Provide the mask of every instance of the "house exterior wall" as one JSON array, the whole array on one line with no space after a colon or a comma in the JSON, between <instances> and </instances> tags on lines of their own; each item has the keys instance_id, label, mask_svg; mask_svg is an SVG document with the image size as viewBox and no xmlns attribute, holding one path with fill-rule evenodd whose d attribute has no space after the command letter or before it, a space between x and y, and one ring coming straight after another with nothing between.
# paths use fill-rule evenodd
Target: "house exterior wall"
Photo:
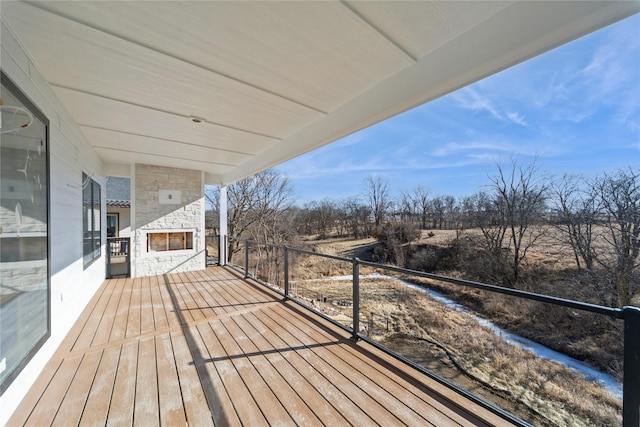
<instances>
[{"instance_id":1,"label":"house exterior wall","mask_svg":"<svg viewBox=\"0 0 640 427\"><path fill-rule=\"evenodd\" d=\"M137 277L202 269L206 267L204 213L204 177L201 171L136 164L134 178L134 190L132 195L134 210L132 266L132 276ZM147 241L149 233L186 231L193 233L193 249L157 252L148 251Z\"/></svg>"},{"instance_id":2,"label":"house exterior wall","mask_svg":"<svg viewBox=\"0 0 640 427\"><path fill-rule=\"evenodd\" d=\"M50 122L50 197L49 201L50 211L49 236L51 244L49 258L51 278L50 282L51 332L50 337L0 397L0 426L5 424L80 314L105 278L104 243L106 239L105 217L102 215L102 256L85 269L83 265L83 242L82 173L84 172L101 185L102 193L102 213L106 212L105 205L105 179L102 173L102 162L60 102L32 59L0 17L0 65L5 73L36 106L40 109Z\"/></svg>"}]
</instances>

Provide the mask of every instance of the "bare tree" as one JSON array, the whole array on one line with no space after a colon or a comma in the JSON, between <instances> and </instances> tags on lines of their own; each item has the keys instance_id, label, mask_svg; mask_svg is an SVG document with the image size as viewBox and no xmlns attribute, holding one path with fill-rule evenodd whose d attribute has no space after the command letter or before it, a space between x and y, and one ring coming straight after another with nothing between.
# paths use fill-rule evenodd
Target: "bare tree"
<instances>
[{"instance_id":1,"label":"bare tree","mask_svg":"<svg viewBox=\"0 0 640 427\"><path fill-rule=\"evenodd\" d=\"M446 230L455 227L456 219L457 219L458 208L455 197L451 195L442 196L443 204L444 205L443 226Z\"/></svg>"},{"instance_id":2,"label":"bare tree","mask_svg":"<svg viewBox=\"0 0 640 427\"><path fill-rule=\"evenodd\" d=\"M321 236L324 238L328 236L335 228L336 221L337 215L337 209L335 204L331 199L326 198L321 201L318 205L318 214L319 228L321 231Z\"/></svg>"},{"instance_id":3,"label":"bare tree","mask_svg":"<svg viewBox=\"0 0 640 427\"><path fill-rule=\"evenodd\" d=\"M503 246L508 225L505 216L505 210L502 202L499 198L484 191L478 191L467 200L467 204L474 213L474 221L481 230L485 243L485 247L489 255L495 258L496 260L501 259Z\"/></svg>"},{"instance_id":4,"label":"bare tree","mask_svg":"<svg viewBox=\"0 0 640 427\"><path fill-rule=\"evenodd\" d=\"M436 229L444 229L448 228L456 209L456 200L454 196L450 195L438 195L428 202L428 212L430 212L432 220L432 228Z\"/></svg>"},{"instance_id":5,"label":"bare tree","mask_svg":"<svg viewBox=\"0 0 640 427\"><path fill-rule=\"evenodd\" d=\"M538 180L538 167L535 160L527 166L518 165L516 161L512 160L510 170L506 170L502 165L498 165L498 174L490 177L491 185L497 199L496 205L504 210L504 218L507 228L507 234L512 252L512 266L514 283L520 278L521 263L525 258L528 251L544 232L543 227L532 227L542 216L546 208L546 201L548 186Z\"/></svg>"},{"instance_id":6,"label":"bare tree","mask_svg":"<svg viewBox=\"0 0 640 427\"><path fill-rule=\"evenodd\" d=\"M429 195L430 191L424 187L419 185L413 190L413 202L418 210L420 215L421 229L427 229L427 222L429 211Z\"/></svg>"},{"instance_id":7,"label":"bare tree","mask_svg":"<svg viewBox=\"0 0 640 427\"><path fill-rule=\"evenodd\" d=\"M470 196L465 196L460 200L459 205L461 220L464 228L475 228L479 226L478 221L478 217L474 199L475 195Z\"/></svg>"},{"instance_id":8,"label":"bare tree","mask_svg":"<svg viewBox=\"0 0 640 427\"><path fill-rule=\"evenodd\" d=\"M337 208L334 202L327 198L319 202L314 201L305 205L304 213L301 219L305 222L305 227L309 235L313 230L322 239L326 238L334 229L337 219Z\"/></svg>"},{"instance_id":9,"label":"bare tree","mask_svg":"<svg viewBox=\"0 0 640 427\"><path fill-rule=\"evenodd\" d=\"M595 239L595 229L599 208L596 195L580 187L584 180L574 175L565 175L559 180L552 180L550 187L551 195L556 214L552 224L561 232L562 240L570 246L574 254L575 261L578 268L582 268L581 259L586 270L592 270L594 265L595 253L594 243Z\"/></svg>"},{"instance_id":10,"label":"bare tree","mask_svg":"<svg viewBox=\"0 0 640 427\"><path fill-rule=\"evenodd\" d=\"M269 169L253 176L257 178L256 190L253 194L258 197L253 201L252 212L256 218L251 227L251 233L255 239L264 242L283 243L287 241L291 235L291 227L289 227L289 221L286 217L292 205L293 199L293 194L290 182L288 178Z\"/></svg>"},{"instance_id":11,"label":"bare tree","mask_svg":"<svg viewBox=\"0 0 640 427\"><path fill-rule=\"evenodd\" d=\"M365 182L369 204L374 218L374 224L376 228L379 228L384 220L387 211L391 204L391 197L387 181L380 176L368 176Z\"/></svg>"},{"instance_id":12,"label":"bare tree","mask_svg":"<svg viewBox=\"0 0 640 427\"><path fill-rule=\"evenodd\" d=\"M258 240L271 241L279 240L289 232L284 233L278 228L284 224L281 220L281 216L292 204L292 191L290 182L286 176L279 174L272 170L268 169L229 185L227 190L228 198L228 235L235 237L252 236ZM240 250L236 241L230 240L228 254L230 262L234 254Z\"/></svg>"},{"instance_id":13,"label":"bare tree","mask_svg":"<svg viewBox=\"0 0 640 427\"><path fill-rule=\"evenodd\" d=\"M350 232L356 239L367 236L371 234L369 219L371 215L371 211L370 207L359 200L358 198L352 197L353 198L348 198L343 201L342 208L348 221L348 228Z\"/></svg>"},{"instance_id":14,"label":"bare tree","mask_svg":"<svg viewBox=\"0 0 640 427\"><path fill-rule=\"evenodd\" d=\"M606 231L604 237L613 249L613 257L600 253L596 257L597 262L613 274L620 308L630 304L633 296L640 291L640 288L632 289L631 278L638 268L638 258L640 251L640 170L627 169L629 170L620 170L614 175L604 175L593 183L592 190L602 206L602 214Z\"/></svg>"},{"instance_id":15,"label":"bare tree","mask_svg":"<svg viewBox=\"0 0 640 427\"><path fill-rule=\"evenodd\" d=\"M413 224L417 218L421 229L426 229L430 211L429 191L422 186L419 185L414 188L412 192L401 192L401 197L399 202L401 211L403 215L402 220L411 224Z\"/></svg>"},{"instance_id":16,"label":"bare tree","mask_svg":"<svg viewBox=\"0 0 640 427\"><path fill-rule=\"evenodd\" d=\"M400 198L398 201L397 209L400 216L400 221L407 224L412 224L415 222L415 218L418 216L417 209L411 194L401 190Z\"/></svg>"},{"instance_id":17,"label":"bare tree","mask_svg":"<svg viewBox=\"0 0 640 427\"><path fill-rule=\"evenodd\" d=\"M442 229L444 221L445 208L444 199L440 196L436 196L431 200L429 204L429 208L430 216L432 220L431 227L433 229Z\"/></svg>"},{"instance_id":18,"label":"bare tree","mask_svg":"<svg viewBox=\"0 0 640 427\"><path fill-rule=\"evenodd\" d=\"M311 235L314 230L314 220L312 207L310 203L306 203L296 216L296 220L295 222L298 233L307 235Z\"/></svg>"},{"instance_id":19,"label":"bare tree","mask_svg":"<svg viewBox=\"0 0 640 427\"><path fill-rule=\"evenodd\" d=\"M218 190L217 186L211 186L207 185L204 192L206 208L205 213L205 228L209 230L213 230L213 234L218 234L219 218L219 200L220 194Z\"/></svg>"}]
</instances>

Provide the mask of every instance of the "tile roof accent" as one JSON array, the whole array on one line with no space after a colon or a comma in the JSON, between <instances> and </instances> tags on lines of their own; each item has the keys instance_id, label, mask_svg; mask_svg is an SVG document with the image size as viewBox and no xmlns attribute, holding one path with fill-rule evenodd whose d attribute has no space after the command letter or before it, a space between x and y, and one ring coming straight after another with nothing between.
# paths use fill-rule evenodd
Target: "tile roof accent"
<instances>
[{"instance_id":1,"label":"tile roof accent","mask_svg":"<svg viewBox=\"0 0 640 427\"><path fill-rule=\"evenodd\" d=\"M131 184L130 182L130 178L110 177L106 177L106 194L107 204L110 201L124 201L128 202L131 200L130 189Z\"/></svg>"},{"instance_id":2,"label":"tile roof accent","mask_svg":"<svg viewBox=\"0 0 640 427\"><path fill-rule=\"evenodd\" d=\"M110 207L114 207L129 208L131 207L131 204L129 200L121 200L107 199L106 201L106 205Z\"/></svg>"}]
</instances>

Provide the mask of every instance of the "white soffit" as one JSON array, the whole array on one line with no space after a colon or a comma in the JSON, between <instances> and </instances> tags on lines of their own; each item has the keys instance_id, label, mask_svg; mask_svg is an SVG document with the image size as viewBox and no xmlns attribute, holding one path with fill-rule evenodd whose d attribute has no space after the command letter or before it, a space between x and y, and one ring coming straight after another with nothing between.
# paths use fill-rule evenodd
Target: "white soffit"
<instances>
[{"instance_id":1,"label":"white soffit","mask_svg":"<svg viewBox=\"0 0 640 427\"><path fill-rule=\"evenodd\" d=\"M295 2L224 2L144 1L138 2L48 1L42 2L2 2L2 19L17 36L103 160L111 164L143 163L203 170L209 183L229 183L332 141L439 96L637 12L640 3L629 1L575 1L545 2L537 1ZM204 119L204 123L192 123L190 116Z\"/></svg>"}]
</instances>

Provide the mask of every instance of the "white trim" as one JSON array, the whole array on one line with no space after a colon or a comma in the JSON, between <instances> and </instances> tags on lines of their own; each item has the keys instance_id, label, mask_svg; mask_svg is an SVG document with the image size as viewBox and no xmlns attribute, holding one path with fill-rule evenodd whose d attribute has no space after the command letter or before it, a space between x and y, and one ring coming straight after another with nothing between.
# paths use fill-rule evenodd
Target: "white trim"
<instances>
[{"instance_id":1,"label":"white trim","mask_svg":"<svg viewBox=\"0 0 640 427\"><path fill-rule=\"evenodd\" d=\"M130 261L130 274L132 278L137 277L137 261L136 241L135 243L137 227L135 219L137 201L136 203L136 164L131 162L130 169L130 237L131 239L129 251Z\"/></svg>"},{"instance_id":2,"label":"white trim","mask_svg":"<svg viewBox=\"0 0 640 427\"><path fill-rule=\"evenodd\" d=\"M225 265L227 262L227 248L225 243L228 232L227 225L227 203L228 199L227 192L227 186L221 185L219 188L220 197L219 198L219 234L220 232L219 240L219 261L220 265Z\"/></svg>"}]
</instances>

